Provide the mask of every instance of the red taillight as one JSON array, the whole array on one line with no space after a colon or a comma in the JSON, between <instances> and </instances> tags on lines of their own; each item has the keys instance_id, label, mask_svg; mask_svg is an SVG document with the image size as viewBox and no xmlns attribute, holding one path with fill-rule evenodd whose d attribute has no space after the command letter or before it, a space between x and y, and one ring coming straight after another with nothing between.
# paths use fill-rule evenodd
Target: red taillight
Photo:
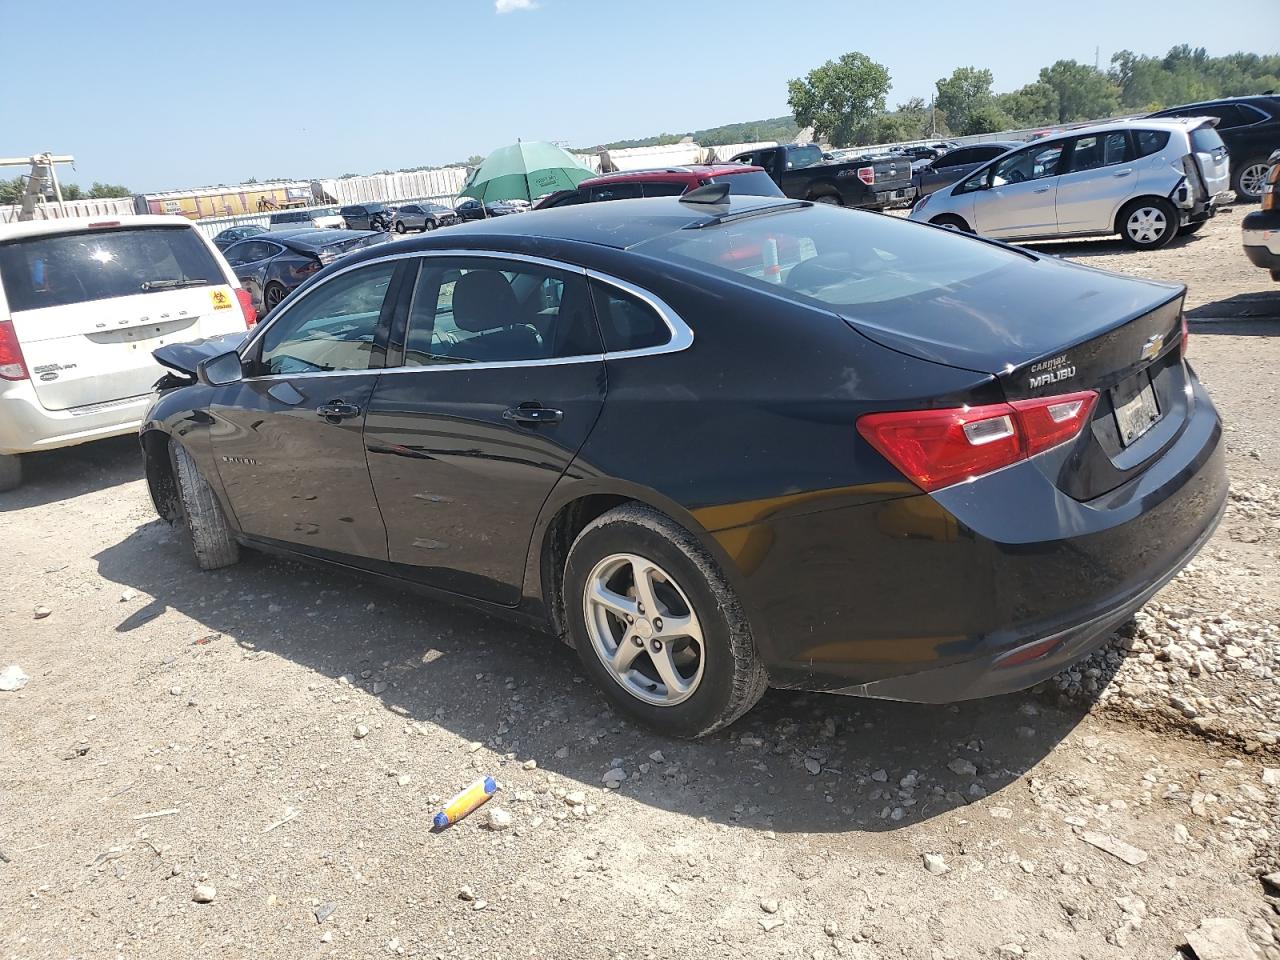
<instances>
[{"instance_id":1,"label":"red taillight","mask_svg":"<svg viewBox=\"0 0 1280 960\"><path fill-rule=\"evenodd\" d=\"M11 381L26 380L29 376L19 342L12 321L0 321L0 378Z\"/></svg>"},{"instance_id":2,"label":"red taillight","mask_svg":"<svg viewBox=\"0 0 1280 960\"><path fill-rule=\"evenodd\" d=\"M246 290L242 288L236 288L235 293L243 315L246 328L251 328L257 323L257 315L255 307L253 306L251 294Z\"/></svg>"},{"instance_id":3,"label":"red taillight","mask_svg":"<svg viewBox=\"0 0 1280 960\"><path fill-rule=\"evenodd\" d=\"M1181 357L1185 358L1188 352L1189 342L1189 328L1185 313L1180 316L1181 326L1180 353Z\"/></svg>"},{"instance_id":4,"label":"red taillight","mask_svg":"<svg viewBox=\"0 0 1280 960\"><path fill-rule=\"evenodd\" d=\"M857 429L864 439L922 489L932 491L983 475L1048 450L1077 436L1089 417L1098 395L1094 390L1085 392L984 406L871 414L858 418Z\"/></svg>"},{"instance_id":5,"label":"red taillight","mask_svg":"<svg viewBox=\"0 0 1280 960\"><path fill-rule=\"evenodd\" d=\"M875 182L875 169L871 166L862 167L857 170L857 176L865 185L873 185Z\"/></svg>"}]
</instances>

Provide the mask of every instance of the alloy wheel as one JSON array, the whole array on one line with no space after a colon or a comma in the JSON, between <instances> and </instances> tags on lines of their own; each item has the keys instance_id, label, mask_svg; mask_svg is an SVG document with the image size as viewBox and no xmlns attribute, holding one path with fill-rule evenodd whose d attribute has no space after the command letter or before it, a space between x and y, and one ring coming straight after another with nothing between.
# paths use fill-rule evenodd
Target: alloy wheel
<instances>
[{"instance_id":1,"label":"alloy wheel","mask_svg":"<svg viewBox=\"0 0 1280 960\"><path fill-rule=\"evenodd\" d=\"M1248 166L1240 172L1239 185L1247 195L1244 199L1252 200L1260 197L1262 193L1269 167L1267 163L1257 163Z\"/></svg>"},{"instance_id":2,"label":"alloy wheel","mask_svg":"<svg viewBox=\"0 0 1280 960\"><path fill-rule=\"evenodd\" d=\"M686 700L696 692L703 676L706 654L701 624L686 593L668 573L652 561L636 554L613 554L598 562L587 578L583 598L585 624L592 648L615 681L634 697L654 706L673 706Z\"/></svg>"},{"instance_id":3,"label":"alloy wheel","mask_svg":"<svg viewBox=\"0 0 1280 960\"><path fill-rule=\"evenodd\" d=\"M264 296L264 300L268 311L277 306L284 298L284 291L280 288L276 286L271 286L266 289Z\"/></svg>"},{"instance_id":4,"label":"alloy wheel","mask_svg":"<svg viewBox=\"0 0 1280 960\"><path fill-rule=\"evenodd\" d=\"M1126 224L1126 229L1131 239L1136 243L1147 245L1158 242L1169 228L1168 220L1162 211L1154 207L1140 207L1132 213Z\"/></svg>"}]
</instances>

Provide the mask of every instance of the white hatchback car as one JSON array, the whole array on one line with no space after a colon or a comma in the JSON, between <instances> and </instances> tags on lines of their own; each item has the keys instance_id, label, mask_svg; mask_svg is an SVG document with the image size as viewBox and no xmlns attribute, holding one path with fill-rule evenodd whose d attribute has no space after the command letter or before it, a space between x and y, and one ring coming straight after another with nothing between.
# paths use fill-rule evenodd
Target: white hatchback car
<instances>
[{"instance_id":1,"label":"white hatchback car","mask_svg":"<svg viewBox=\"0 0 1280 960\"><path fill-rule=\"evenodd\" d=\"M14 489L21 481L21 455L135 431L153 398L153 386L164 372L151 355L161 345L244 331L257 321L247 294L217 249L185 217L144 215L111 220L85 218L0 224L0 490Z\"/></svg>"},{"instance_id":2,"label":"white hatchback car","mask_svg":"<svg viewBox=\"0 0 1280 960\"><path fill-rule=\"evenodd\" d=\"M1229 155L1210 117L1121 121L1082 128L1047 137L1001 155L958 183L922 199L910 213L911 219L1006 240L1034 240L1119 234L1132 247L1149 249L1163 246L1179 234L1192 233L1213 215L1230 190Z\"/></svg>"}]
</instances>

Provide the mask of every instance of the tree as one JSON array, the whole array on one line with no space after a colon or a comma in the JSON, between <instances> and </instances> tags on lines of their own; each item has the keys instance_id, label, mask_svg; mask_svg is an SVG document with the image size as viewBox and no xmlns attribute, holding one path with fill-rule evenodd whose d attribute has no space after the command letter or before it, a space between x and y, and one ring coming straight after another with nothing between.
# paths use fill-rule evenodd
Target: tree
<instances>
[{"instance_id":1,"label":"tree","mask_svg":"<svg viewBox=\"0 0 1280 960\"><path fill-rule=\"evenodd\" d=\"M890 85L890 77L885 67L859 52L851 52L810 71L804 78L791 79L788 83L788 99L798 124L803 127L812 126L816 138L838 146L854 142L859 130L885 108L885 98Z\"/></svg>"},{"instance_id":2,"label":"tree","mask_svg":"<svg viewBox=\"0 0 1280 960\"><path fill-rule=\"evenodd\" d=\"M1011 92L996 96L995 105L1010 118L1013 127L1033 127L1057 122L1059 110L1058 94L1054 88L1045 83L1035 82Z\"/></svg>"},{"instance_id":3,"label":"tree","mask_svg":"<svg viewBox=\"0 0 1280 960\"><path fill-rule=\"evenodd\" d=\"M108 184L95 181L87 193L87 198L94 199L124 198L132 195L130 189L122 185Z\"/></svg>"},{"instance_id":4,"label":"tree","mask_svg":"<svg viewBox=\"0 0 1280 960\"><path fill-rule=\"evenodd\" d=\"M960 127L952 127L952 131L957 135L968 136L990 133L1011 129L1016 126L1012 118L993 101L979 105L971 110Z\"/></svg>"},{"instance_id":5,"label":"tree","mask_svg":"<svg viewBox=\"0 0 1280 960\"><path fill-rule=\"evenodd\" d=\"M1057 93L1058 107L1056 122L1064 123L1082 120L1105 119L1119 111L1119 90L1109 77L1094 67L1071 60L1059 60L1052 65L1041 69L1039 77L1040 82L1052 88Z\"/></svg>"},{"instance_id":6,"label":"tree","mask_svg":"<svg viewBox=\"0 0 1280 960\"><path fill-rule=\"evenodd\" d=\"M950 127L955 132L963 135L969 133L969 120L974 111L982 111L994 104L992 89L993 75L990 70L971 67L960 67L953 71L949 78L939 79L936 84L937 94L935 102L937 108L947 116ZM992 114L988 109L985 116L988 121ZM989 132L984 129L972 132Z\"/></svg>"}]
</instances>

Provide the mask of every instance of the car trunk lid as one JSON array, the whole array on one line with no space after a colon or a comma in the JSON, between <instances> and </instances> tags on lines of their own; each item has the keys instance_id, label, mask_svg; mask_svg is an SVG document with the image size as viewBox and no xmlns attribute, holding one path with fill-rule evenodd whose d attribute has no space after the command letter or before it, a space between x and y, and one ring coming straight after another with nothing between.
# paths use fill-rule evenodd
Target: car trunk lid
<instances>
[{"instance_id":1,"label":"car trunk lid","mask_svg":"<svg viewBox=\"0 0 1280 960\"><path fill-rule=\"evenodd\" d=\"M1076 499L1089 500L1119 486L1138 473L1176 439L1188 417L1187 375L1182 359L1182 311L1185 287L1131 280L1094 270L1049 262L1043 272L1014 271L983 279L981 296L958 290L912 305L907 324L885 316L846 315L844 320L868 338L901 352L951 366L990 374L998 380L1009 402L1093 390L1100 394L1089 423L1076 439L1044 456L1043 467L1052 473L1059 487Z\"/></svg>"},{"instance_id":2,"label":"car trunk lid","mask_svg":"<svg viewBox=\"0 0 1280 960\"><path fill-rule=\"evenodd\" d=\"M1230 188L1229 161L1228 150L1215 128L1216 119L1207 121L1191 131L1190 136L1194 156L1209 198L1217 196Z\"/></svg>"}]
</instances>

